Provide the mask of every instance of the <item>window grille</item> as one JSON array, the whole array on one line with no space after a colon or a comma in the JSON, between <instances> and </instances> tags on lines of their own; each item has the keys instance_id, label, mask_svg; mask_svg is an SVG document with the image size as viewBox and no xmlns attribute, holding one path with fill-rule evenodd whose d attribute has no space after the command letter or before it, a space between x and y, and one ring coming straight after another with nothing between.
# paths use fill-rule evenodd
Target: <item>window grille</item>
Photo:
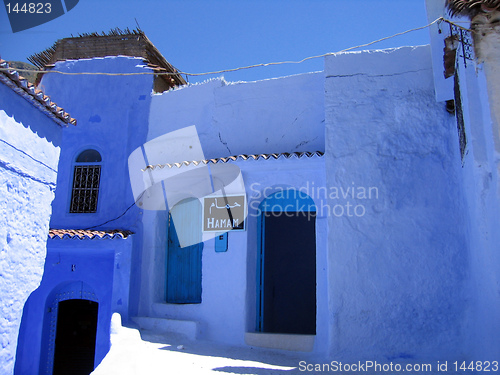
<instances>
[{"instance_id":1,"label":"window grille","mask_svg":"<svg viewBox=\"0 0 500 375\"><path fill-rule=\"evenodd\" d=\"M87 165L90 163L97 163L102 161L100 154L94 150L85 150L77 157L74 172L72 194L70 208L70 213L95 213L97 210L97 206L99 191L101 169L101 165ZM81 164L84 161L85 165ZM88 157L90 154L92 157Z\"/></svg>"},{"instance_id":2,"label":"window grille","mask_svg":"<svg viewBox=\"0 0 500 375\"><path fill-rule=\"evenodd\" d=\"M455 114L457 123L457 127L459 139L460 152L461 156L462 164L463 165L466 153L467 139L465 129L464 117L463 115L462 104L460 88L458 74L457 70L454 76L454 88L455 110Z\"/></svg>"},{"instance_id":3,"label":"window grille","mask_svg":"<svg viewBox=\"0 0 500 375\"><path fill-rule=\"evenodd\" d=\"M464 63L464 66L467 67L467 61L474 61L474 52L473 47L472 36L471 32L465 29L459 27L455 25L450 25L450 34L455 37L460 44L458 51L458 56L462 58Z\"/></svg>"}]
</instances>

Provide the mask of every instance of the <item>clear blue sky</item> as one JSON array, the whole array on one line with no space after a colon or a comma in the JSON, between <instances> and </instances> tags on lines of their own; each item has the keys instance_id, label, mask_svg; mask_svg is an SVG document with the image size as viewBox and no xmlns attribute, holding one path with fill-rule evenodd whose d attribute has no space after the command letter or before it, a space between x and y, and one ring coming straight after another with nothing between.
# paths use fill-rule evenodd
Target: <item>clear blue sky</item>
<instances>
[{"instance_id":1,"label":"clear blue sky","mask_svg":"<svg viewBox=\"0 0 500 375\"><path fill-rule=\"evenodd\" d=\"M304 57L337 51L427 24L425 0L143 0L81 0L74 9L59 18L34 28L12 34L4 6L0 10L0 55L3 59L25 61L28 56L49 47L58 39L81 33L107 31L114 27L135 29L137 20L141 28L169 62L182 71L197 73L262 63L287 60L300 60ZM227 80L256 80L324 69L322 58L297 65L285 65L257 68L224 75ZM428 29L424 29L368 47L372 49L425 44L429 43ZM201 81L211 77L191 78L190 82Z\"/></svg>"}]
</instances>

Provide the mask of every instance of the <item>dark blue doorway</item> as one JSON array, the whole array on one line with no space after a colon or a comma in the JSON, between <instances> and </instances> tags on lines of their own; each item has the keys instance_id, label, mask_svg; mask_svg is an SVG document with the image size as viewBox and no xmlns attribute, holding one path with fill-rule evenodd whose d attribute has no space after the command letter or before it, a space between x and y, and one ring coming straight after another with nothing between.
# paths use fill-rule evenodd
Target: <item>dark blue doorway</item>
<instances>
[{"instance_id":1,"label":"dark blue doorway","mask_svg":"<svg viewBox=\"0 0 500 375\"><path fill-rule=\"evenodd\" d=\"M260 244L258 273L259 281L258 316L258 331L271 333L316 334L316 246L315 225L316 209L312 200L306 195L295 190L287 190L275 194L261 203L261 215L259 216Z\"/></svg>"},{"instance_id":2,"label":"dark blue doorway","mask_svg":"<svg viewBox=\"0 0 500 375\"><path fill-rule=\"evenodd\" d=\"M68 374L83 375L89 375L94 369L94 364L96 341L98 310L98 303L93 301L82 299L72 299L59 302L58 307L57 323L54 360L53 375L64 375Z\"/></svg>"},{"instance_id":3,"label":"dark blue doorway","mask_svg":"<svg viewBox=\"0 0 500 375\"><path fill-rule=\"evenodd\" d=\"M182 201L175 206L169 216L166 264L167 271L166 284L166 302L180 304L201 303L202 295L202 255L203 243L201 239L201 205L197 199L190 199ZM194 245L182 247L179 240L179 234L183 236L184 242L191 243Z\"/></svg>"}]
</instances>

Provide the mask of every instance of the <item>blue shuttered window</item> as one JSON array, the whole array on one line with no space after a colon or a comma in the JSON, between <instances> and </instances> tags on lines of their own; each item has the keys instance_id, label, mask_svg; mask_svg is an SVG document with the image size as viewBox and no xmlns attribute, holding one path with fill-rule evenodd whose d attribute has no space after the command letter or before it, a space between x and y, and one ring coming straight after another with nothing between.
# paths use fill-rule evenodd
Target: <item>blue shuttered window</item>
<instances>
[{"instance_id":1,"label":"blue shuttered window","mask_svg":"<svg viewBox=\"0 0 500 375\"><path fill-rule=\"evenodd\" d=\"M203 243L201 240L201 206L196 199L182 201L175 206L169 215L166 265L167 271L167 285L166 302L180 304L201 303L202 283L202 255ZM193 240L188 242L196 244L182 248L179 240L179 234L184 239L188 238Z\"/></svg>"}]
</instances>

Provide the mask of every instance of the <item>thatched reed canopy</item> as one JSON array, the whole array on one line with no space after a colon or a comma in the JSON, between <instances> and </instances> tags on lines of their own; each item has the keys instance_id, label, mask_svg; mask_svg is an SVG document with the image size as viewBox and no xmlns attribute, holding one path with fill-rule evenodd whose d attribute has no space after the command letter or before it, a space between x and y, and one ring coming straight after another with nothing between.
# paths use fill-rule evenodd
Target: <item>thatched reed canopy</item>
<instances>
[{"instance_id":1,"label":"thatched reed canopy","mask_svg":"<svg viewBox=\"0 0 500 375\"><path fill-rule=\"evenodd\" d=\"M91 33L81 34L76 37L65 38L57 41L53 46L39 53L34 54L27 59L41 69L49 69L53 67L56 62L60 61L84 59L97 57L116 56L122 56L139 57L143 58L145 63L156 73L171 73L173 74L159 75L155 80L155 91L160 92L172 87L186 84L184 78L179 74L177 69L169 63L147 37L142 30L138 29L131 30L127 29L123 30L117 28L105 33ZM39 74L38 81L42 78Z\"/></svg>"},{"instance_id":2,"label":"thatched reed canopy","mask_svg":"<svg viewBox=\"0 0 500 375\"><path fill-rule=\"evenodd\" d=\"M474 18L477 15L482 12L491 12L496 10L500 10L500 0L446 0L446 7L452 16L464 16L470 19Z\"/></svg>"}]
</instances>

